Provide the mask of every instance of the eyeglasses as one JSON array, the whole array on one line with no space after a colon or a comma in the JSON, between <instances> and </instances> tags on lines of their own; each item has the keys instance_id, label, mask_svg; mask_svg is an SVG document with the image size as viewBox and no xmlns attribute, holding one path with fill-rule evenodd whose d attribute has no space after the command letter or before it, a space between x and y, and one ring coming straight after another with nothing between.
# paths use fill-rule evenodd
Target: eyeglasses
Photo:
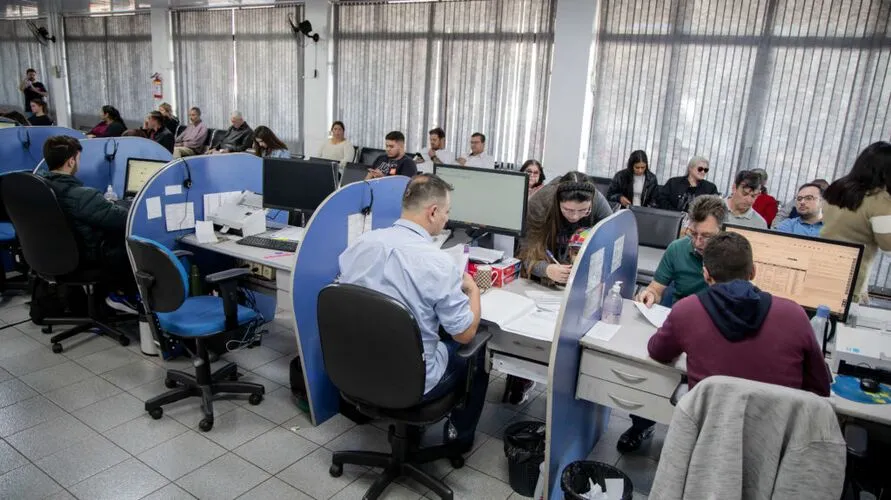
<instances>
[{"instance_id":1,"label":"eyeglasses","mask_svg":"<svg viewBox=\"0 0 891 500\"><path fill-rule=\"evenodd\" d=\"M715 236L715 233L702 233L698 232L688 229L686 234L694 241L700 239L705 243Z\"/></svg>"},{"instance_id":2,"label":"eyeglasses","mask_svg":"<svg viewBox=\"0 0 891 500\"><path fill-rule=\"evenodd\" d=\"M583 217L589 215L591 212L591 206L585 209L575 210L568 209L561 206L560 208L562 213L567 217L574 216L578 216Z\"/></svg>"},{"instance_id":3,"label":"eyeglasses","mask_svg":"<svg viewBox=\"0 0 891 500\"><path fill-rule=\"evenodd\" d=\"M710 169L707 167L697 167L697 171L700 173L708 173Z\"/></svg>"},{"instance_id":4,"label":"eyeglasses","mask_svg":"<svg viewBox=\"0 0 891 500\"><path fill-rule=\"evenodd\" d=\"M807 195L805 196L800 196L796 197L796 201L799 202L805 201L809 202L814 201L818 198L812 195Z\"/></svg>"}]
</instances>

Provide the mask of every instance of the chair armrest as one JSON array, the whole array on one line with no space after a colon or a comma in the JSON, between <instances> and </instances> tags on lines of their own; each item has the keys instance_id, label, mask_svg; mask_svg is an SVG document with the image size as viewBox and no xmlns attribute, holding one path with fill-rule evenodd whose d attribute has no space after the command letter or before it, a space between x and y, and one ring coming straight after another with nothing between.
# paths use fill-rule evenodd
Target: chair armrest
<instances>
[{"instance_id":1,"label":"chair armrest","mask_svg":"<svg viewBox=\"0 0 891 500\"><path fill-rule=\"evenodd\" d=\"M173 253L175 256L179 258L184 257L190 257L195 255L191 252L186 250L174 250Z\"/></svg>"},{"instance_id":2,"label":"chair armrest","mask_svg":"<svg viewBox=\"0 0 891 500\"><path fill-rule=\"evenodd\" d=\"M848 455L860 458L866 457L868 445L868 434L865 428L859 425L849 423L845 425L844 432Z\"/></svg>"},{"instance_id":3,"label":"chair armrest","mask_svg":"<svg viewBox=\"0 0 891 500\"><path fill-rule=\"evenodd\" d=\"M232 331L238 329L238 279L251 273L249 269L243 268L234 268L205 276L205 282L218 285L223 303L225 318L225 325L226 331Z\"/></svg>"},{"instance_id":4,"label":"chair armrest","mask_svg":"<svg viewBox=\"0 0 891 500\"><path fill-rule=\"evenodd\" d=\"M208 275L204 278L206 282L212 284L218 284L252 274L250 270L246 268L233 268Z\"/></svg>"},{"instance_id":5,"label":"chair armrest","mask_svg":"<svg viewBox=\"0 0 891 500\"><path fill-rule=\"evenodd\" d=\"M672 406L676 406L678 402L689 390L688 380L686 375L683 375L680 381L673 392L670 398L670 403Z\"/></svg>"},{"instance_id":6,"label":"chair armrest","mask_svg":"<svg viewBox=\"0 0 891 500\"><path fill-rule=\"evenodd\" d=\"M483 348L492 337L492 333L486 330L478 330L476 334L470 342L461 346L456 353L460 357L466 359L471 358L477 354L481 348Z\"/></svg>"}]
</instances>

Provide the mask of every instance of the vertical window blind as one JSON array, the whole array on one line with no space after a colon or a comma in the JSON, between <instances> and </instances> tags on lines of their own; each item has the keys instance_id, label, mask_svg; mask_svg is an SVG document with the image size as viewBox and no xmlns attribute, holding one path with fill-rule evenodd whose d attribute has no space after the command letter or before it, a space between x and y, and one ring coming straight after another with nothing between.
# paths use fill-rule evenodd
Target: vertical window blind
<instances>
[{"instance_id":1,"label":"vertical window blind","mask_svg":"<svg viewBox=\"0 0 891 500\"><path fill-rule=\"evenodd\" d=\"M437 125L446 129L446 148L460 155L469 153L469 141L471 133L480 132L487 136L487 151L499 161L520 162L532 157L540 158L543 148L544 125L553 40L554 0L468 0L458 1L406 3L382 3L378 2L339 4L335 8L335 118L345 121L348 136L353 144L382 147L385 134L394 129L405 133L409 152L427 148L427 131Z\"/></svg>"},{"instance_id":2,"label":"vertical window blind","mask_svg":"<svg viewBox=\"0 0 891 500\"><path fill-rule=\"evenodd\" d=\"M52 92L49 82L48 68L46 64L46 49L36 41L28 28L25 20L0 20L0 60L5 61L0 67L0 80L3 84L0 88L0 107L18 110L22 110L24 103L24 94L17 88L25 76L25 72L29 67L38 70L38 80L46 85L48 92ZM39 25L46 24L41 18L33 20Z\"/></svg>"},{"instance_id":3,"label":"vertical window blind","mask_svg":"<svg viewBox=\"0 0 891 500\"><path fill-rule=\"evenodd\" d=\"M91 17L64 17L64 36L71 101L72 122L75 127L93 125L100 120L100 108L107 104L117 107L129 129L141 126L145 115L153 109L150 77L152 65L150 16L147 12L141 14Z\"/></svg>"}]
</instances>

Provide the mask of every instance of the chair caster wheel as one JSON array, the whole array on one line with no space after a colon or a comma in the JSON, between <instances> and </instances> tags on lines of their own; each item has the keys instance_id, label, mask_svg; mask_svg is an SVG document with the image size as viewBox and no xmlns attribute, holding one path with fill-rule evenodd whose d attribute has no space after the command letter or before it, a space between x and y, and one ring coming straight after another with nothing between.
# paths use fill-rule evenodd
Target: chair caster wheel
<instances>
[{"instance_id":1,"label":"chair caster wheel","mask_svg":"<svg viewBox=\"0 0 891 500\"><path fill-rule=\"evenodd\" d=\"M52 350L53 352L58 354L63 352L63 346L59 343L54 343L52 346Z\"/></svg>"},{"instance_id":2,"label":"chair caster wheel","mask_svg":"<svg viewBox=\"0 0 891 500\"><path fill-rule=\"evenodd\" d=\"M129 345L130 344L130 340L128 337L124 336L122 336L119 341L120 345L125 347Z\"/></svg>"},{"instance_id":3,"label":"chair caster wheel","mask_svg":"<svg viewBox=\"0 0 891 500\"><path fill-rule=\"evenodd\" d=\"M249 400L248 400L251 405L259 405L263 400L263 395L258 393L254 393L249 396Z\"/></svg>"},{"instance_id":4,"label":"chair caster wheel","mask_svg":"<svg viewBox=\"0 0 891 500\"><path fill-rule=\"evenodd\" d=\"M176 381L172 379L168 378L165 378L164 384L166 388L172 389L176 388L178 385Z\"/></svg>"},{"instance_id":5,"label":"chair caster wheel","mask_svg":"<svg viewBox=\"0 0 891 500\"><path fill-rule=\"evenodd\" d=\"M53 330L51 325L49 325L42 328L41 331L44 334L52 334L52 332Z\"/></svg>"},{"instance_id":6,"label":"chair caster wheel","mask_svg":"<svg viewBox=\"0 0 891 500\"><path fill-rule=\"evenodd\" d=\"M458 469L463 468L465 462L464 458L459 456L460 457L453 457L449 459L451 464L454 469Z\"/></svg>"},{"instance_id":7,"label":"chair caster wheel","mask_svg":"<svg viewBox=\"0 0 891 500\"><path fill-rule=\"evenodd\" d=\"M149 415L154 419L157 420L163 417L163 409L161 408L156 408L149 411Z\"/></svg>"},{"instance_id":8,"label":"chair caster wheel","mask_svg":"<svg viewBox=\"0 0 891 500\"><path fill-rule=\"evenodd\" d=\"M214 424L214 420L211 418L203 418L199 423L199 429L204 432L208 432L212 429Z\"/></svg>"},{"instance_id":9,"label":"chair caster wheel","mask_svg":"<svg viewBox=\"0 0 891 500\"><path fill-rule=\"evenodd\" d=\"M343 465L337 464L332 464L330 468L329 469L329 475L332 477L336 478L341 476L343 472Z\"/></svg>"}]
</instances>

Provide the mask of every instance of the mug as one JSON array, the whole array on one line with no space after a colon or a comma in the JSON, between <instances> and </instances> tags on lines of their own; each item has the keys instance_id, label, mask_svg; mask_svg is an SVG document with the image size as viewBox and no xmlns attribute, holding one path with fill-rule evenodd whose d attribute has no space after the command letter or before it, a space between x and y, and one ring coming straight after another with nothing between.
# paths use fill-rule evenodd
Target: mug
<instances>
[{"instance_id":1,"label":"mug","mask_svg":"<svg viewBox=\"0 0 891 500\"><path fill-rule=\"evenodd\" d=\"M476 268L474 276L474 280L481 291L485 291L492 287L497 280L499 271L493 268L489 265L481 265Z\"/></svg>"}]
</instances>

